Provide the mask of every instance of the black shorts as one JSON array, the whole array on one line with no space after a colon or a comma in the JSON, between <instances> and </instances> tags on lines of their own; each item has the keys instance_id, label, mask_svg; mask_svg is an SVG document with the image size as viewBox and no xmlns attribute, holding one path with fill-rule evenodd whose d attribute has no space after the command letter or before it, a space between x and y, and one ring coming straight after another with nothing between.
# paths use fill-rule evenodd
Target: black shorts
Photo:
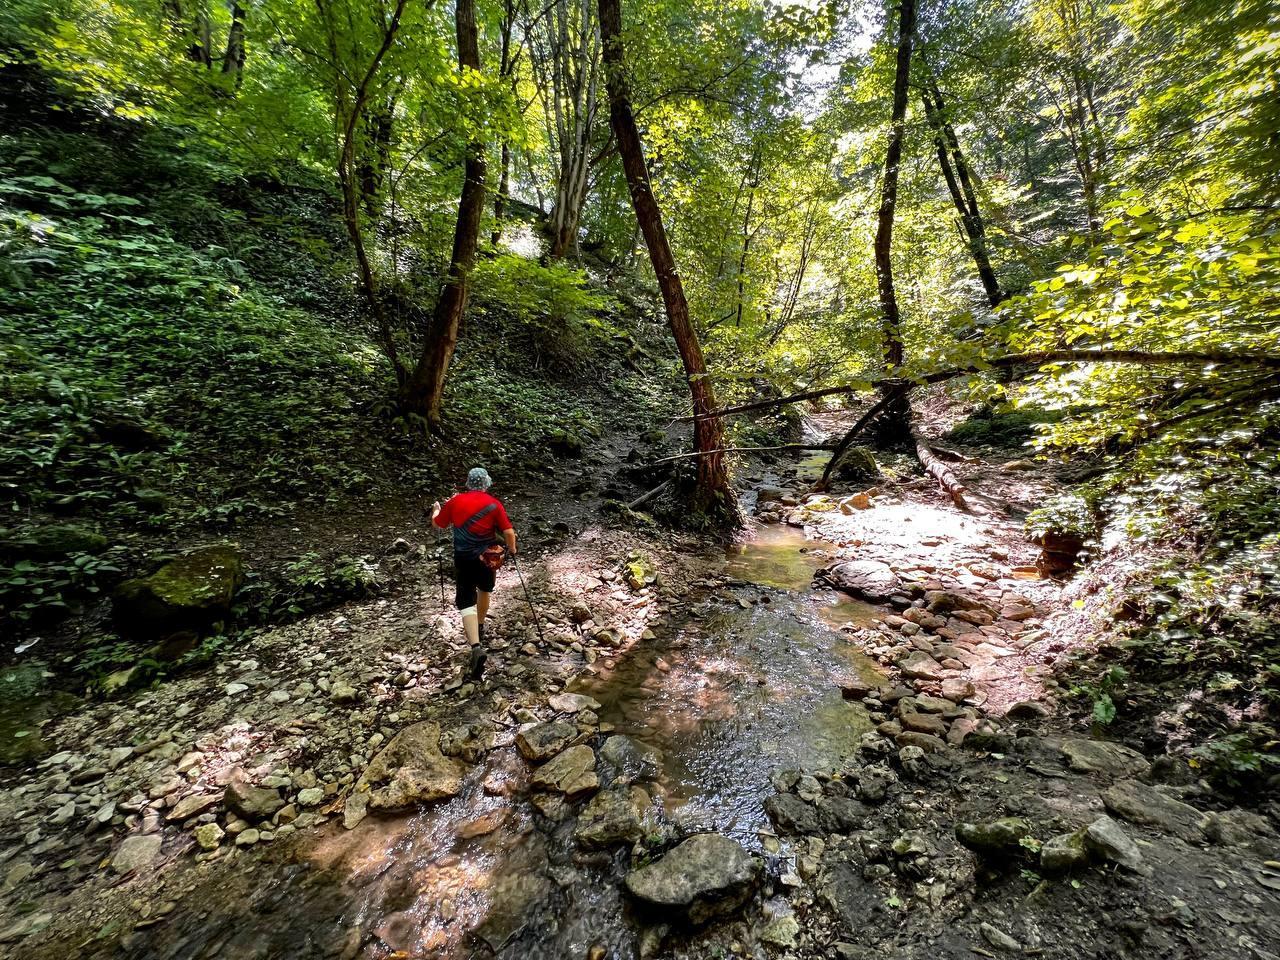
<instances>
[{"instance_id":1,"label":"black shorts","mask_svg":"<svg viewBox=\"0 0 1280 960\"><path fill-rule=\"evenodd\" d=\"M477 602L477 592L491 593L495 587L496 573L490 569L477 557L454 554L456 589L455 599L456 605L459 610L474 606Z\"/></svg>"}]
</instances>

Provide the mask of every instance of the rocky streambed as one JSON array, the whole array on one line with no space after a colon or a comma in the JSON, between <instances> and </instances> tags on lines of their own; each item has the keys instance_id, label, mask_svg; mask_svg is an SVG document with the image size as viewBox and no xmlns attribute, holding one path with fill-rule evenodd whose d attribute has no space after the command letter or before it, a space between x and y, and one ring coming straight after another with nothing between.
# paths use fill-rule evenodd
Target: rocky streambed
<instances>
[{"instance_id":1,"label":"rocky streambed","mask_svg":"<svg viewBox=\"0 0 1280 960\"><path fill-rule=\"evenodd\" d=\"M0 793L10 837L3 849L0 944L19 957L761 957L1042 955L1273 956L1280 877L1274 820L1263 811L1229 810L1185 765L1055 727L1052 667L1065 648L1058 628L1072 612L1061 585L1034 574L1035 549L1011 520L966 517L911 483L812 495L804 468L759 476L759 536L721 557L691 542L595 528L526 567L543 622L539 633L504 570L489 674L481 686L461 682L467 650L430 589L408 600L370 602L261 636L210 674L181 678L127 702L88 707L44 731L61 748Z\"/></svg>"}]
</instances>

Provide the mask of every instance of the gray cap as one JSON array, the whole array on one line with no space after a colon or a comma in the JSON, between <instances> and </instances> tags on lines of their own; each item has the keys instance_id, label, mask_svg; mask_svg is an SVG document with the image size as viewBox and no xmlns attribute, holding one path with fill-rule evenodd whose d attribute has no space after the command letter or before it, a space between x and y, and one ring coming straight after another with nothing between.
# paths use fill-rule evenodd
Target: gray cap
<instances>
[{"instance_id":1,"label":"gray cap","mask_svg":"<svg viewBox=\"0 0 1280 960\"><path fill-rule=\"evenodd\" d=\"M478 490L483 491L488 489L492 483L492 479L486 470L481 467L475 467L470 470L467 477L466 485L469 490Z\"/></svg>"}]
</instances>

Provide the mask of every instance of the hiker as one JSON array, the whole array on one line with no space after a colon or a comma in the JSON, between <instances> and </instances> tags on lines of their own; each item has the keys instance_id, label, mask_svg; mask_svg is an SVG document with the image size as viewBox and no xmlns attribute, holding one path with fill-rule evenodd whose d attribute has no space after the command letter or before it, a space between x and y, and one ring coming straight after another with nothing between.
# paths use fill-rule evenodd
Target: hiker
<instances>
[{"instance_id":1,"label":"hiker","mask_svg":"<svg viewBox=\"0 0 1280 960\"><path fill-rule=\"evenodd\" d=\"M505 542L506 555L513 556L517 553L516 534L501 502L487 492L493 481L485 468L475 467L469 471L466 482L467 490L452 497L442 505L437 501L432 506L432 523L439 528L453 527L453 536L456 588L456 605L460 612L464 633L472 649L466 678L473 682L480 679L487 656L485 641L484 624L495 582L496 571L504 558L498 536Z\"/></svg>"}]
</instances>

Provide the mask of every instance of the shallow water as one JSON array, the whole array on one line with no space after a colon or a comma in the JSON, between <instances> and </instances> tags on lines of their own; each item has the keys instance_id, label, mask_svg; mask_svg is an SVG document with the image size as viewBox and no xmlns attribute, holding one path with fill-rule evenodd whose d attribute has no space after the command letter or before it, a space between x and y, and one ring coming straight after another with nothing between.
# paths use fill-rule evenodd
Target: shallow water
<instances>
[{"instance_id":1,"label":"shallow water","mask_svg":"<svg viewBox=\"0 0 1280 960\"><path fill-rule=\"evenodd\" d=\"M527 770L513 749L499 749L471 773L459 797L411 816L367 820L350 833L334 823L306 842L292 862L265 868L255 876L232 870L234 884L219 890L204 913L181 912L123 952L138 957L424 957L578 958L599 944L611 958L634 957L640 931L620 890L625 851L583 856L572 839L573 818L552 824L518 799L486 795L481 782L505 776L518 786ZM730 585L696 598L691 614L661 630L659 639L635 645L608 668L572 688L600 700L599 720L661 752L660 768L646 787L667 816L687 830L712 829L732 835L757 853L770 826L761 806L771 792L770 773L790 767L837 767L871 725L861 706L841 699L839 678L876 670L839 631L871 625L884 611L808 587L829 546L806 541L799 530L772 526L759 539L734 549L723 563Z\"/></svg>"}]
</instances>

